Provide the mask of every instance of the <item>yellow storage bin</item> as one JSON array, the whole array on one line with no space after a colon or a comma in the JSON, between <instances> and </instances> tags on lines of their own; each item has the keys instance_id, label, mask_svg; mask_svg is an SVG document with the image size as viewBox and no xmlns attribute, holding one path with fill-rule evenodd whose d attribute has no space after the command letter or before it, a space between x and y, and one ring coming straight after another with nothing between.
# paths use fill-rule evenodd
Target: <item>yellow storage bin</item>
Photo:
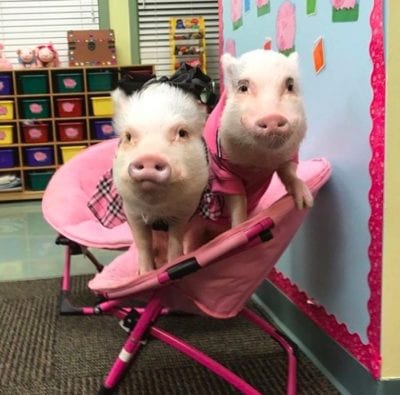
<instances>
[{"instance_id":1,"label":"yellow storage bin","mask_svg":"<svg viewBox=\"0 0 400 395\"><path fill-rule=\"evenodd\" d=\"M69 160L71 159L80 152L86 148L86 146L82 145L78 145L80 146L62 146L60 147L62 156L63 163L65 163Z\"/></svg>"},{"instance_id":2,"label":"yellow storage bin","mask_svg":"<svg viewBox=\"0 0 400 395\"><path fill-rule=\"evenodd\" d=\"M0 120L9 120L13 119L14 115L14 102L11 100L1 100L0 103Z\"/></svg>"},{"instance_id":3,"label":"yellow storage bin","mask_svg":"<svg viewBox=\"0 0 400 395\"><path fill-rule=\"evenodd\" d=\"M13 143L13 126L11 125L0 125L0 145L9 145Z\"/></svg>"},{"instance_id":4,"label":"yellow storage bin","mask_svg":"<svg viewBox=\"0 0 400 395\"><path fill-rule=\"evenodd\" d=\"M110 96L104 96L100 97L91 97L93 113L96 116L106 116L111 117L113 114L113 107L112 100Z\"/></svg>"}]
</instances>

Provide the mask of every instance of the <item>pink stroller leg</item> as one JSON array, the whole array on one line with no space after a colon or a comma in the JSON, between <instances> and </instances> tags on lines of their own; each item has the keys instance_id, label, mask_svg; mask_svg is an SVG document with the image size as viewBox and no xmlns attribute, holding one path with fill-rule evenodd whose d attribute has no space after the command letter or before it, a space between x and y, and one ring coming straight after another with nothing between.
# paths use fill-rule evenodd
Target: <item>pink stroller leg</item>
<instances>
[{"instance_id":1,"label":"pink stroller leg","mask_svg":"<svg viewBox=\"0 0 400 395\"><path fill-rule=\"evenodd\" d=\"M259 316L250 310L246 308L244 308L241 313L242 316L248 320L253 323L276 340L286 351L288 355L288 368L287 395L296 395L296 358L292 347L286 340L278 331L275 327L271 325Z\"/></svg>"}]
</instances>

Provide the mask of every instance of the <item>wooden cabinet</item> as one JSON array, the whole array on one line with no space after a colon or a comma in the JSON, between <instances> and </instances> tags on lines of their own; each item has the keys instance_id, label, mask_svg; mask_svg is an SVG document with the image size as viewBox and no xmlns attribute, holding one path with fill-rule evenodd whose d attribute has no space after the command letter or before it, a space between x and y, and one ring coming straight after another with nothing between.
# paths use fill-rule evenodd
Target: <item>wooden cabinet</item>
<instances>
[{"instance_id":1,"label":"wooden cabinet","mask_svg":"<svg viewBox=\"0 0 400 395\"><path fill-rule=\"evenodd\" d=\"M200 66L203 72L207 74L206 65L206 51L205 28L205 22L203 17L182 18L176 17L172 17L170 20L170 37L171 59L171 68L173 73L183 63L187 63L192 66Z\"/></svg>"},{"instance_id":2,"label":"wooden cabinet","mask_svg":"<svg viewBox=\"0 0 400 395\"><path fill-rule=\"evenodd\" d=\"M141 65L122 66L32 69L0 71L0 201L40 199L49 179L56 169L82 149L105 139L114 137L112 122L112 102L109 94L119 80L127 76L134 79L136 74L142 80L144 75L153 75L153 66Z\"/></svg>"}]
</instances>

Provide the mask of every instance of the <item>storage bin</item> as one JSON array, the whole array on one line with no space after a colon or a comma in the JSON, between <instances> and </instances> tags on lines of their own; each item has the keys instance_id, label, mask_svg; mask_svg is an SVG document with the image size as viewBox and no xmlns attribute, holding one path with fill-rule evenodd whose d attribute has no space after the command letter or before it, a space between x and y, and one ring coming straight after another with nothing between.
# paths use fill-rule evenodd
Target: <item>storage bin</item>
<instances>
[{"instance_id":1,"label":"storage bin","mask_svg":"<svg viewBox=\"0 0 400 395\"><path fill-rule=\"evenodd\" d=\"M13 129L13 125L6 125L0 124L0 145L9 145L13 143L14 142Z\"/></svg>"},{"instance_id":2,"label":"storage bin","mask_svg":"<svg viewBox=\"0 0 400 395\"><path fill-rule=\"evenodd\" d=\"M46 171L44 172L28 172L27 175L27 180L28 188L36 191L45 190L46 187L51 178L54 173L53 171Z\"/></svg>"},{"instance_id":3,"label":"storage bin","mask_svg":"<svg viewBox=\"0 0 400 395\"><path fill-rule=\"evenodd\" d=\"M62 141L78 141L83 140L83 122L81 121L77 121L75 122L61 122L57 124L58 138Z\"/></svg>"},{"instance_id":4,"label":"storage bin","mask_svg":"<svg viewBox=\"0 0 400 395\"><path fill-rule=\"evenodd\" d=\"M48 118L50 114L50 108L48 99L22 99L22 108L23 118L27 119Z\"/></svg>"},{"instance_id":5,"label":"storage bin","mask_svg":"<svg viewBox=\"0 0 400 395\"><path fill-rule=\"evenodd\" d=\"M23 137L24 144L25 143L43 143L49 141L49 125L46 123L38 123L34 124L26 124L22 125Z\"/></svg>"},{"instance_id":6,"label":"storage bin","mask_svg":"<svg viewBox=\"0 0 400 395\"><path fill-rule=\"evenodd\" d=\"M113 88L113 79L112 72L108 70L103 71L89 72L88 71L87 78L88 86L88 90L92 92L95 91L111 91Z\"/></svg>"},{"instance_id":7,"label":"storage bin","mask_svg":"<svg viewBox=\"0 0 400 395\"><path fill-rule=\"evenodd\" d=\"M47 74L32 74L26 74L20 75L20 85L22 94L37 94L48 93L49 91Z\"/></svg>"},{"instance_id":8,"label":"storage bin","mask_svg":"<svg viewBox=\"0 0 400 395\"><path fill-rule=\"evenodd\" d=\"M0 75L0 95L10 95L12 94L11 83L11 75L9 75L3 74L5 75Z\"/></svg>"},{"instance_id":9,"label":"storage bin","mask_svg":"<svg viewBox=\"0 0 400 395\"><path fill-rule=\"evenodd\" d=\"M96 116L107 116L111 117L113 114L113 106L111 97L107 96L103 96L99 97L91 97L93 114Z\"/></svg>"},{"instance_id":10,"label":"storage bin","mask_svg":"<svg viewBox=\"0 0 400 395\"><path fill-rule=\"evenodd\" d=\"M57 74L56 77L56 81L57 91L60 93L65 93L82 92L83 90L82 74L78 73L64 73L62 74Z\"/></svg>"},{"instance_id":11,"label":"storage bin","mask_svg":"<svg viewBox=\"0 0 400 395\"><path fill-rule=\"evenodd\" d=\"M15 166L16 159L15 156L15 150L13 149L0 149L0 168L11 168Z\"/></svg>"},{"instance_id":12,"label":"storage bin","mask_svg":"<svg viewBox=\"0 0 400 395\"><path fill-rule=\"evenodd\" d=\"M97 120L99 121L94 121L94 127L95 137L102 140L112 138L116 136L115 132L114 131L113 125L111 120Z\"/></svg>"},{"instance_id":13,"label":"storage bin","mask_svg":"<svg viewBox=\"0 0 400 395\"><path fill-rule=\"evenodd\" d=\"M56 101L58 113L59 117L77 117L82 116L83 113L82 108L83 99L81 98L57 98Z\"/></svg>"},{"instance_id":14,"label":"storage bin","mask_svg":"<svg viewBox=\"0 0 400 395\"><path fill-rule=\"evenodd\" d=\"M80 146L62 146L60 147L62 156L63 163L65 163L76 155L84 149L87 147L83 145L78 145Z\"/></svg>"},{"instance_id":15,"label":"storage bin","mask_svg":"<svg viewBox=\"0 0 400 395\"><path fill-rule=\"evenodd\" d=\"M54 155L52 147L32 147L28 148L25 148L25 157L27 166L48 166L54 164Z\"/></svg>"},{"instance_id":16,"label":"storage bin","mask_svg":"<svg viewBox=\"0 0 400 395\"><path fill-rule=\"evenodd\" d=\"M9 120L13 119L14 115L14 101L10 100L0 100L0 120Z\"/></svg>"}]
</instances>

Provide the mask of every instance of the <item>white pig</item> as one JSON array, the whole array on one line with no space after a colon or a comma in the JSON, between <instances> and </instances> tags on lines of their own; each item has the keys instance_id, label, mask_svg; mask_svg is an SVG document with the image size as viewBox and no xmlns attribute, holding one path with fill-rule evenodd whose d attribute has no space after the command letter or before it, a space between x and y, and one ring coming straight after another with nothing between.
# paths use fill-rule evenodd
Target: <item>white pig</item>
<instances>
[{"instance_id":1,"label":"white pig","mask_svg":"<svg viewBox=\"0 0 400 395\"><path fill-rule=\"evenodd\" d=\"M202 135L207 110L192 95L166 83L154 83L128 97L120 88L113 92L115 130L120 137L120 141L113 164L113 179L118 192L122 196L124 210L138 250L138 264L140 274L153 270L155 266L154 238L157 233L160 237L160 232L154 232L163 228L168 232L167 256L168 262L182 254L182 241L186 226L196 211L203 191L208 182L209 174L207 155Z\"/></svg>"},{"instance_id":2,"label":"white pig","mask_svg":"<svg viewBox=\"0 0 400 395\"><path fill-rule=\"evenodd\" d=\"M298 55L294 53L287 57L277 52L262 50L254 50L244 54L238 59L226 53L221 58L226 86L224 96L208 119L205 131L205 136L212 158L212 168L214 176L213 190L224 195L227 210L231 220L231 225L235 226L247 219L248 212L254 209L269 184L275 170L289 193L293 194L297 208L310 207L313 203L313 197L305 183L297 177L297 155L300 144L306 133L306 117L299 89Z\"/></svg>"}]
</instances>

